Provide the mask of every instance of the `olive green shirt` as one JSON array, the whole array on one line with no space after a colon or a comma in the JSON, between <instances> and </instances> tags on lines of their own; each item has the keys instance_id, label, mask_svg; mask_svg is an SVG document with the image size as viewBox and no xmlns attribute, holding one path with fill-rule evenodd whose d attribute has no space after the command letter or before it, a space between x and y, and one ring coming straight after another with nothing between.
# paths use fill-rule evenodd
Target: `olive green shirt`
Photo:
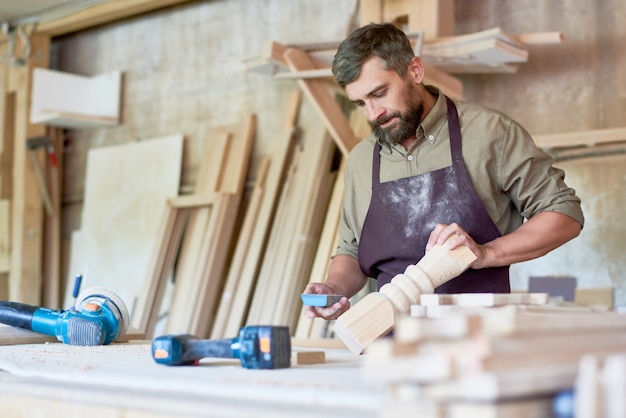
<instances>
[{"instance_id":1,"label":"olive green shirt","mask_svg":"<svg viewBox=\"0 0 626 418\"><path fill-rule=\"evenodd\" d=\"M537 148L528 132L512 119L500 112L475 104L455 100L461 128L463 158L474 187L486 210L502 235L512 232L528 219L540 212L551 211L562 213L571 217L583 225L584 221L579 198L575 195L575 191L564 183L564 172L552 166L553 160L550 155ZM391 146L383 144L381 150L380 181L385 182L421 174L452 165L445 95L428 86L429 91L438 96L437 102L417 129L417 142L407 151L402 145ZM345 191L339 229L339 243L336 254L347 254L357 258L360 236L371 198L372 160L376 138L371 134L353 148L348 158L344 176Z\"/></svg>"}]
</instances>

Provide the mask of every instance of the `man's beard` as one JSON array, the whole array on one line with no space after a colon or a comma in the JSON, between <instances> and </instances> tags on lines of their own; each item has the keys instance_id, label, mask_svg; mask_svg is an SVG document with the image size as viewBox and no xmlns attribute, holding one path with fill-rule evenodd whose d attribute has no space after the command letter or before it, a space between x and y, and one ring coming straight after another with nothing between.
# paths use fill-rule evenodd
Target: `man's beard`
<instances>
[{"instance_id":1,"label":"man's beard","mask_svg":"<svg viewBox=\"0 0 626 418\"><path fill-rule=\"evenodd\" d=\"M407 111L403 113L399 112L395 112L383 119L373 122L369 122L372 131L377 138L383 142L387 142L391 145L395 145L410 137L414 136L421 120L424 110L423 104L419 99L412 95L413 99L407 104ZM385 128L380 126L393 118L398 119L396 124Z\"/></svg>"}]
</instances>

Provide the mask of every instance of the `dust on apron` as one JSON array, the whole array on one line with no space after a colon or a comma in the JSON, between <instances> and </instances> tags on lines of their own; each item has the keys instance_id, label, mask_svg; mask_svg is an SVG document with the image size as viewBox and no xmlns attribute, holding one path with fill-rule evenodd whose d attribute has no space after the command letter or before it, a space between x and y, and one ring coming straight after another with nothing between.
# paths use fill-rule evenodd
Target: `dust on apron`
<instances>
[{"instance_id":1,"label":"dust on apron","mask_svg":"<svg viewBox=\"0 0 626 418\"><path fill-rule=\"evenodd\" d=\"M474 188L462 158L462 140L457 110L452 100L446 97L452 166L415 176L382 183L380 181L380 143L376 143L373 158L371 202L363 225L358 254L360 267L365 274L376 279L378 290L396 275L403 272L408 265L417 263L425 254L425 247L431 232L437 223L450 224L456 222L480 245L502 236L484 207ZM475 270L471 268L458 277L436 288L436 293L510 293L509 266Z\"/></svg>"}]
</instances>

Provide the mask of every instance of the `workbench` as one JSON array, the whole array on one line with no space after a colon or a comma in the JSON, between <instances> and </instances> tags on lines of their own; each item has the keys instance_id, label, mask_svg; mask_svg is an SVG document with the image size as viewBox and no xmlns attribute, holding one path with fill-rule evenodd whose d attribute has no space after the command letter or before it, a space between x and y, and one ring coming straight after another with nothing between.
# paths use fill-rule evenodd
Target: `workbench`
<instances>
[{"instance_id":1,"label":"workbench","mask_svg":"<svg viewBox=\"0 0 626 418\"><path fill-rule=\"evenodd\" d=\"M352 417L377 417L384 402L385 390L363 379L361 375L362 356L355 356L346 349L324 349L326 360L323 364L295 365L288 369L265 370L244 369L236 359L203 359L198 366L169 367L155 363L151 357L149 341L133 341L105 346L83 347L54 343L0 346L0 403L3 417L19 418L44 417L50 418L89 417L107 418L112 417L137 418L168 417L327 417L331 416Z\"/></svg>"}]
</instances>

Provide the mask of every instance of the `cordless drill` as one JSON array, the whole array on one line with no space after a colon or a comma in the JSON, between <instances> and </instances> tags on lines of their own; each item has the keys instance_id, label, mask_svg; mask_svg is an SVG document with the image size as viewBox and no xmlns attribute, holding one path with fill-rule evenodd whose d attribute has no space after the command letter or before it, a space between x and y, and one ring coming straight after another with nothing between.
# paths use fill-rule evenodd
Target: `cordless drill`
<instances>
[{"instance_id":1,"label":"cordless drill","mask_svg":"<svg viewBox=\"0 0 626 418\"><path fill-rule=\"evenodd\" d=\"M9 325L56 337L61 342L71 345L88 346L105 345L111 343L126 332L129 322L129 314L123 301L114 293L108 289L100 287L93 287L85 290L79 298L76 306L68 310L54 310L16 302L0 301L0 322Z\"/></svg>"},{"instance_id":2,"label":"cordless drill","mask_svg":"<svg viewBox=\"0 0 626 418\"><path fill-rule=\"evenodd\" d=\"M225 339L211 340L202 340L190 334L170 335L161 336L154 339L152 345L152 357L158 363L172 366L198 364L199 360L206 357L229 358L239 358L242 366L249 369L269 369L288 368L291 364L291 340L289 328L285 326L246 326L240 330L238 337Z\"/></svg>"}]
</instances>

